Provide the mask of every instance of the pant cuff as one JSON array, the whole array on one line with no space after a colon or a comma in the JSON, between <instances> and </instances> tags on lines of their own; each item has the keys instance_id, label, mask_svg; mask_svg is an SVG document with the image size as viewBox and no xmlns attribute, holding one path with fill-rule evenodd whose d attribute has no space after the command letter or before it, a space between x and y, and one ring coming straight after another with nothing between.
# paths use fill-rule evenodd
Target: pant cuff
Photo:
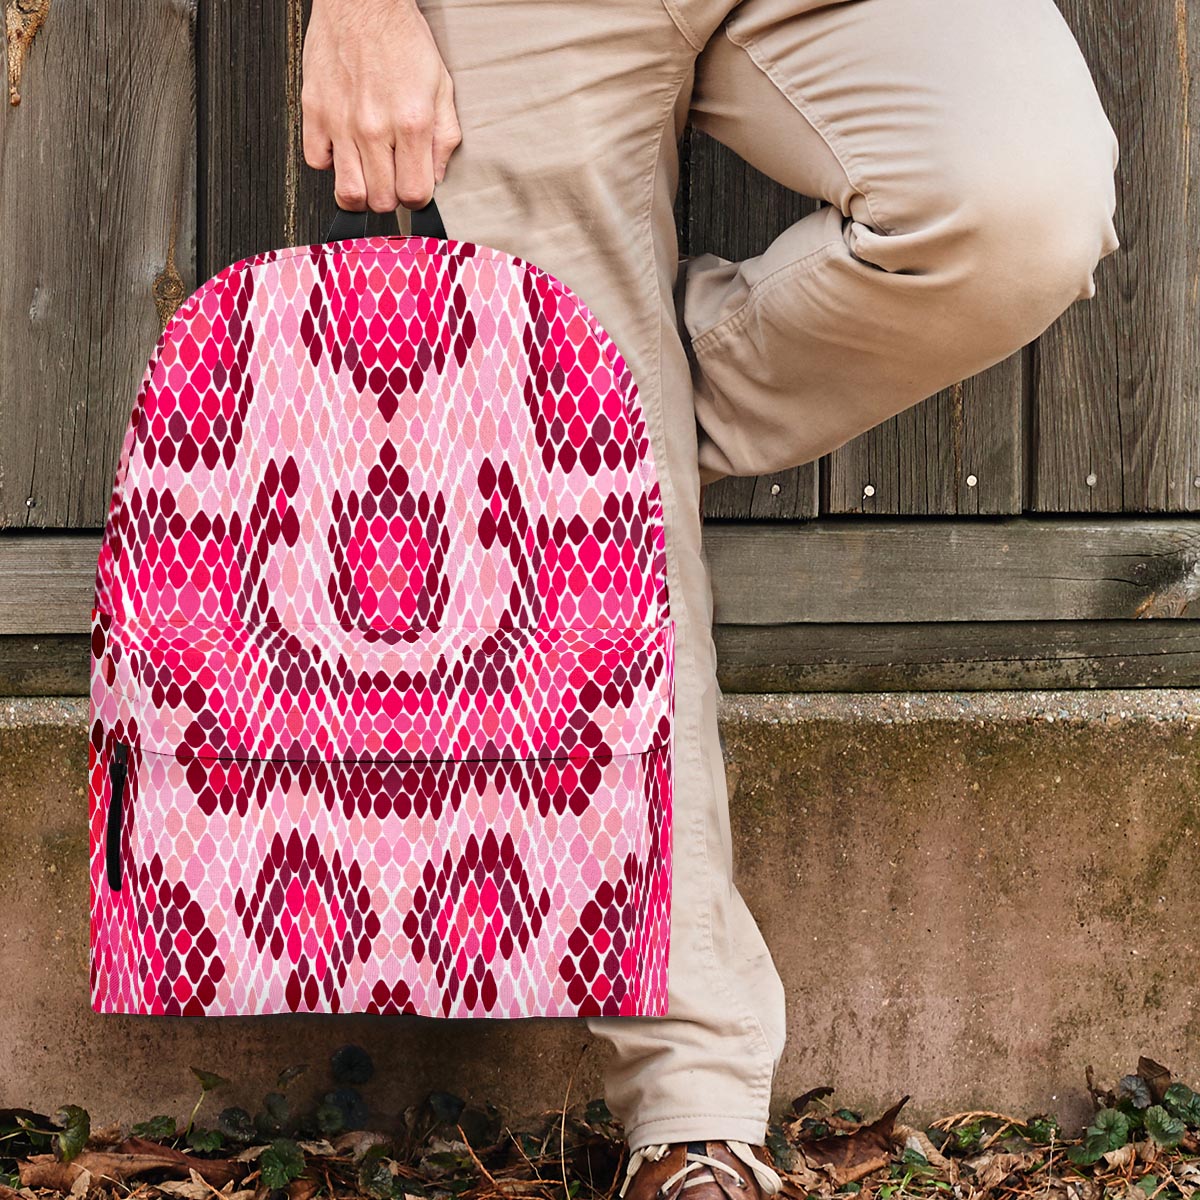
<instances>
[{"instance_id":1,"label":"pant cuff","mask_svg":"<svg viewBox=\"0 0 1200 1200\"><path fill-rule=\"evenodd\" d=\"M631 1151L651 1144L684 1142L695 1140L739 1140L754 1146L766 1143L767 1121L760 1117L736 1116L713 1113L698 1113L639 1121L625 1132Z\"/></svg>"}]
</instances>

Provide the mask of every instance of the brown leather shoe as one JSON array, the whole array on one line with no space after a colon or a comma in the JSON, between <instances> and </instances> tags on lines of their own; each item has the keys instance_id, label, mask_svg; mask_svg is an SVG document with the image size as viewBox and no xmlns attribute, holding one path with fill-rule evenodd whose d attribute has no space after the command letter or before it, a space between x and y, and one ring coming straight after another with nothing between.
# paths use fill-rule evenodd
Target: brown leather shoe
<instances>
[{"instance_id":1,"label":"brown leather shoe","mask_svg":"<svg viewBox=\"0 0 1200 1200\"><path fill-rule=\"evenodd\" d=\"M711 1141L649 1145L632 1153L619 1195L626 1200L760 1200L783 1190L783 1181L773 1166L769 1152L764 1146L753 1146L737 1141Z\"/></svg>"}]
</instances>

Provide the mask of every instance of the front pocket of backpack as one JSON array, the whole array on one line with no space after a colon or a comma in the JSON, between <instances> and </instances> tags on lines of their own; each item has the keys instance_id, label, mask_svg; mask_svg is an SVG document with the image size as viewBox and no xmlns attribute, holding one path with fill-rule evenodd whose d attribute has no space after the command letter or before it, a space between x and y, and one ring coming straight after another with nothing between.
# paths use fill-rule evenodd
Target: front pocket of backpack
<instances>
[{"instance_id":1,"label":"front pocket of backpack","mask_svg":"<svg viewBox=\"0 0 1200 1200\"><path fill-rule=\"evenodd\" d=\"M669 747L662 746L637 754L575 759L290 764L265 760L180 760L156 753L143 754L132 846L133 904L141 962L138 989L150 1011L219 1014L311 1011L407 1012L430 1016L503 1016L647 1013L646 989L665 969L665 944L658 953L669 884Z\"/></svg>"},{"instance_id":2,"label":"front pocket of backpack","mask_svg":"<svg viewBox=\"0 0 1200 1200\"><path fill-rule=\"evenodd\" d=\"M138 997L131 1011L218 1015L297 1011L407 1012L433 1016L652 1015L664 1011L669 879L673 628L539 649L536 695L541 701L487 707L505 678L480 678L478 719L456 718L457 737L442 737L435 722L401 724L418 706L369 705L360 724L342 726L345 746L356 729L376 739L389 718L396 745L416 745L408 757L329 757L334 738L290 739L286 755L213 752L213 745L265 747L281 733L305 733L305 694L291 707L270 709L271 676L254 665L260 658L192 631L164 630L125 646L125 715L140 731L136 796L120 917L139 960L118 992ZM529 714L530 726L502 728L503 718ZM409 700L423 699L423 678L413 675Z\"/></svg>"}]
</instances>

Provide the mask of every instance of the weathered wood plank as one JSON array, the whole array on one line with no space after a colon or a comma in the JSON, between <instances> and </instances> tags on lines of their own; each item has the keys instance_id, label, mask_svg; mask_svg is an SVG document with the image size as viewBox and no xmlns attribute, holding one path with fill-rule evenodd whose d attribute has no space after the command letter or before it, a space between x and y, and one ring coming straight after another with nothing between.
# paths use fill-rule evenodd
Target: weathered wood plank
<instances>
[{"instance_id":1,"label":"weathered wood plank","mask_svg":"<svg viewBox=\"0 0 1200 1200\"><path fill-rule=\"evenodd\" d=\"M1110 621L951 622L939 623L797 623L782 625L717 625L714 630L720 687L724 692L913 691L1079 688L1191 687L1200 686L1200 626L1192 621Z\"/></svg>"},{"instance_id":2,"label":"weathered wood plank","mask_svg":"<svg viewBox=\"0 0 1200 1200\"><path fill-rule=\"evenodd\" d=\"M901 691L1089 688L1200 687L1200 626L1191 621L1052 621L1046 622L933 623L718 625L713 632L718 654L718 682L723 692ZM85 635L0 636L0 696L87 696L90 647Z\"/></svg>"},{"instance_id":3,"label":"weathered wood plank","mask_svg":"<svg viewBox=\"0 0 1200 1200\"><path fill-rule=\"evenodd\" d=\"M194 285L195 179L193 0L86 0L52 5L24 60L19 105L0 105L0 377L0 527L92 527L103 523L120 445L141 379L165 317Z\"/></svg>"},{"instance_id":4,"label":"weathered wood plank","mask_svg":"<svg viewBox=\"0 0 1200 1200\"><path fill-rule=\"evenodd\" d=\"M302 46L311 0L260 0L256 3L222 4L204 0L199 36L199 70L205 102L205 122L201 134L201 233L199 261L205 279L236 260L270 249L321 241L334 211L333 174L308 168L303 156L300 96ZM371 233L396 233L396 214L370 214L368 228Z\"/></svg>"},{"instance_id":5,"label":"weathered wood plank","mask_svg":"<svg viewBox=\"0 0 1200 1200\"><path fill-rule=\"evenodd\" d=\"M849 622L1127 619L1137 617L1200 616L1200 523L1193 520L1098 520L1066 518L1053 521L1014 517L966 523L955 520L882 522L871 519L810 525L705 523L704 540L712 577L715 622L771 625L794 621Z\"/></svg>"},{"instance_id":6,"label":"weathered wood plank","mask_svg":"<svg viewBox=\"0 0 1200 1200\"><path fill-rule=\"evenodd\" d=\"M1185 2L1148 4L1132 0L1060 0L1061 9L1080 42L1119 140L1117 231L1123 245L1098 265L1095 297L1075 304L1039 341L1036 404L1037 435L1031 466L1032 507L1041 511L1141 512L1196 511L1200 506L1200 203L1200 90L1195 83L1200 54L1200 6Z\"/></svg>"},{"instance_id":7,"label":"weathered wood plank","mask_svg":"<svg viewBox=\"0 0 1200 1200\"><path fill-rule=\"evenodd\" d=\"M704 522L705 549L713 579L714 617L717 622L757 625L803 622L1027 621L1129 619L1137 617L1200 617L1200 521L1182 519L1098 520L1065 518L1052 521L1015 517L968 523L948 519L906 523L867 519L813 523ZM0 537L0 634L82 633L87 630L99 536Z\"/></svg>"},{"instance_id":8,"label":"weathered wood plank","mask_svg":"<svg viewBox=\"0 0 1200 1200\"><path fill-rule=\"evenodd\" d=\"M91 535L0 535L0 634L76 634L89 632L97 562L101 543L101 534Z\"/></svg>"},{"instance_id":9,"label":"weathered wood plank","mask_svg":"<svg viewBox=\"0 0 1200 1200\"><path fill-rule=\"evenodd\" d=\"M981 516L1019 513L1022 507L1024 353L1018 352L995 366L906 409L824 457L826 484L821 512L828 514Z\"/></svg>"},{"instance_id":10,"label":"weathered wood plank","mask_svg":"<svg viewBox=\"0 0 1200 1200\"><path fill-rule=\"evenodd\" d=\"M17 636L0 636L0 696L86 696L89 691L90 654L88 637L84 635Z\"/></svg>"}]
</instances>

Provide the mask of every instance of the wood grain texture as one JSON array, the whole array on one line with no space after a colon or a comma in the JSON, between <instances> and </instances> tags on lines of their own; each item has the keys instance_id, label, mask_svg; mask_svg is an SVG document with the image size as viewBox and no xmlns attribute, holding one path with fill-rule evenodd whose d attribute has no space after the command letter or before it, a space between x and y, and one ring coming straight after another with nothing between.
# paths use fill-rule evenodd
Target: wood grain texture
<instances>
[{"instance_id":1,"label":"wood grain texture","mask_svg":"<svg viewBox=\"0 0 1200 1200\"><path fill-rule=\"evenodd\" d=\"M89 632L97 563L102 535L96 533L88 535L0 535L0 634L85 634Z\"/></svg>"},{"instance_id":2,"label":"wood grain texture","mask_svg":"<svg viewBox=\"0 0 1200 1200\"><path fill-rule=\"evenodd\" d=\"M888 419L825 456L822 511L828 514L981 516L1019 513L1022 509L1024 370L1025 353L1018 352L987 370L930 397Z\"/></svg>"},{"instance_id":3,"label":"wood grain texture","mask_svg":"<svg viewBox=\"0 0 1200 1200\"><path fill-rule=\"evenodd\" d=\"M1007 517L965 523L951 518L906 522L860 518L818 523L704 521L704 548L712 576L715 622L753 625L822 622L845 624L872 622L1101 620L1200 616L1200 521L1185 519L1096 520ZM0 536L0 634L67 634L87 632L100 535Z\"/></svg>"},{"instance_id":4,"label":"wood grain texture","mask_svg":"<svg viewBox=\"0 0 1200 1200\"><path fill-rule=\"evenodd\" d=\"M797 623L773 625L717 625L714 629L720 687L724 692L909 691L1087 688L1188 687L1200 686L1200 625L1193 621L1070 621L903 623Z\"/></svg>"},{"instance_id":5,"label":"wood grain texture","mask_svg":"<svg viewBox=\"0 0 1200 1200\"><path fill-rule=\"evenodd\" d=\"M304 163L300 98L302 42L312 0L258 0L252 3L220 3L204 0L199 31L199 72L205 119L200 139L201 227L199 262L203 279L242 258L277 247L321 242L335 210L332 171L317 171ZM395 214L369 214L368 229L370 233L396 233L398 228Z\"/></svg>"},{"instance_id":6,"label":"wood grain texture","mask_svg":"<svg viewBox=\"0 0 1200 1200\"><path fill-rule=\"evenodd\" d=\"M87 696L89 692L89 673L91 661L88 636L82 635L0 635L0 696Z\"/></svg>"},{"instance_id":7,"label":"wood grain texture","mask_svg":"<svg viewBox=\"0 0 1200 1200\"><path fill-rule=\"evenodd\" d=\"M1046 622L931 623L715 625L719 688L725 693L834 691L841 692L1087 688L1200 687L1200 625L1190 621L1050 621ZM90 659L86 635L0 635L0 696L87 696Z\"/></svg>"},{"instance_id":8,"label":"wood grain texture","mask_svg":"<svg viewBox=\"0 0 1200 1200\"><path fill-rule=\"evenodd\" d=\"M1200 168L1200 90L1195 79L1200 48L1200 6L1185 0L1060 0L1060 7L1080 43L1119 141L1116 224L1122 247L1101 261L1095 275L1097 295L1073 305L1038 342L1030 507L1042 512L1185 512L1200 509L1200 192L1195 175Z\"/></svg>"},{"instance_id":9,"label":"wood grain texture","mask_svg":"<svg viewBox=\"0 0 1200 1200\"><path fill-rule=\"evenodd\" d=\"M22 65L19 106L0 105L0 518L0 528L98 527L106 514L120 445L147 362L161 331L162 316L194 285L195 193L194 0L83 0L53 4Z\"/></svg>"},{"instance_id":10,"label":"wood grain texture","mask_svg":"<svg viewBox=\"0 0 1200 1200\"><path fill-rule=\"evenodd\" d=\"M1185 519L1099 520L1008 517L964 522L950 518L892 522L863 518L813 524L704 522L704 544L711 572L715 622L769 625L792 622L1025 621L1200 617L1200 522Z\"/></svg>"}]
</instances>

